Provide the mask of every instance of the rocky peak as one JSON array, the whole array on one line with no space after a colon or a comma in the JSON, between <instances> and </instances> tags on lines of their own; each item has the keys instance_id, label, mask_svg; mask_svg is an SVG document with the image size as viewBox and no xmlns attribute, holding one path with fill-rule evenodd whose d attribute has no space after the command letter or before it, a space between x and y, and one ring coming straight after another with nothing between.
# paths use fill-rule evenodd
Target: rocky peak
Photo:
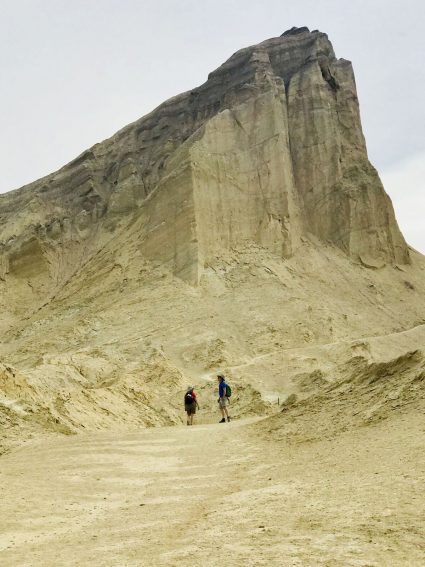
<instances>
[{"instance_id":1,"label":"rocky peak","mask_svg":"<svg viewBox=\"0 0 425 567\"><path fill-rule=\"evenodd\" d=\"M123 129L108 140L94 146L57 172L14 192L0 196L0 263L3 278L42 272L62 278L56 261L71 250L76 259L96 251L100 235L113 234L136 220L141 227L137 235L144 256L167 264L183 279L196 284L208 259L222 250L252 242L265 246L280 256L287 257L297 253L302 237L339 247L354 260L375 268L390 262L405 263L410 261L407 246L397 226L392 207L376 172L369 162L361 126L354 76L350 62L336 58L328 35L302 27L290 29L281 36L238 51L209 76L203 85L166 101L151 113Z\"/></svg>"},{"instance_id":2,"label":"rocky peak","mask_svg":"<svg viewBox=\"0 0 425 567\"><path fill-rule=\"evenodd\" d=\"M310 31L308 27L304 26L299 28L295 26L281 34L281 37L286 37L293 36L305 33L309 33Z\"/></svg>"}]
</instances>

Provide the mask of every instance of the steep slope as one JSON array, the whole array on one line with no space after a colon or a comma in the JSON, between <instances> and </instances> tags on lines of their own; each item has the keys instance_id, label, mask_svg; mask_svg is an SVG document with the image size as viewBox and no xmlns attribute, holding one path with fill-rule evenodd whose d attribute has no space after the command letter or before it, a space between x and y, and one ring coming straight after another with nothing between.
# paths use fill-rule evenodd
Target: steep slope
<instances>
[{"instance_id":1,"label":"steep slope","mask_svg":"<svg viewBox=\"0 0 425 567\"><path fill-rule=\"evenodd\" d=\"M119 225L136 216L144 217L138 240L145 257L167 263L175 273L190 282L197 282L204 264L217 251L251 240L289 258L297 248L302 235L314 234L324 242L333 242L354 259L365 257L375 263L409 263L408 249L397 227L392 208L375 171L368 161L361 126L353 72L350 62L336 58L326 34L301 28L236 53L209 77L205 85L167 101L150 114L87 151L59 171L15 192L0 197L2 260L3 277L29 280L46 278L54 284L65 282L77 264L98 248L99 231L112 236Z\"/></svg>"},{"instance_id":2,"label":"steep slope","mask_svg":"<svg viewBox=\"0 0 425 567\"><path fill-rule=\"evenodd\" d=\"M206 422L214 416L214 372L219 368L228 372L237 393L233 416L269 412L272 404L303 388L302 373L325 372L334 354L345 359L349 342L359 338L402 333L425 322L425 258L408 247L399 231L389 199L367 158L351 63L336 58L326 34L301 28L237 52L198 88L167 101L153 112L87 151L59 171L15 192L0 196L0 298L2 343L0 347L0 419L10 439L42 428L69 433L81 429L167 424L181 421L181 393L190 381L201 389Z\"/></svg>"}]
</instances>

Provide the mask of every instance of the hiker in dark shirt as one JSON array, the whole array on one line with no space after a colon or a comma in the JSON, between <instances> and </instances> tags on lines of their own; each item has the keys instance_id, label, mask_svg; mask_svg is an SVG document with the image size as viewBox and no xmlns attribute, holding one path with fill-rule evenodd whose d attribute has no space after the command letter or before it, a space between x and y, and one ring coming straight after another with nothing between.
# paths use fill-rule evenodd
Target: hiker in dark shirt
<instances>
[{"instance_id":1,"label":"hiker in dark shirt","mask_svg":"<svg viewBox=\"0 0 425 567\"><path fill-rule=\"evenodd\" d=\"M196 409L199 409L199 405L197 399L197 395L192 386L189 386L185 394L184 398L184 402L185 410L187 414L187 425L193 425L193 418L196 413Z\"/></svg>"},{"instance_id":2,"label":"hiker in dark shirt","mask_svg":"<svg viewBox=\"0 0 425 567\"><path fill-rule=\"evenodd\" d=\"M228 385L226 384L224 375L220 373L217 377L219 385L218 390L219 396L218 401L222 416L222 418L219 423L223 423L226 422L226 416L229 423L231 418L230 418L227 407L229 403L227 392Z\"/></svg>"}]
</instances>

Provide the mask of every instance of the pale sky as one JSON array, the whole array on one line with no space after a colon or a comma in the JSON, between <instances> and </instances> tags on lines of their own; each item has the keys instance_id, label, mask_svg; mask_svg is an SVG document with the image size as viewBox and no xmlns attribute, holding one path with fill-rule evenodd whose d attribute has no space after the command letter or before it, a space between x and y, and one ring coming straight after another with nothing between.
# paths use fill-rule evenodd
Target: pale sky
<instances>
[{"instance_id":1,"label":"pale sky","mask_svg":"<svg viewBox=\"0 0 425 567\"><path fill-rule=\"evenodd\" d=\"M91 146L150 111L167 98L203 83L209 74L238 49L278 35L295 25L318 29L328 34L337 55L353 61L370 161L376 166L393 201L400 226L409 244L425 253L425 222L421 219L425 212L425 63L425 2L418 0L151 0L0 0L0 64L1 74L0 103L0 193L17 188L57 169Z\"/></svg>"}]
</instances>

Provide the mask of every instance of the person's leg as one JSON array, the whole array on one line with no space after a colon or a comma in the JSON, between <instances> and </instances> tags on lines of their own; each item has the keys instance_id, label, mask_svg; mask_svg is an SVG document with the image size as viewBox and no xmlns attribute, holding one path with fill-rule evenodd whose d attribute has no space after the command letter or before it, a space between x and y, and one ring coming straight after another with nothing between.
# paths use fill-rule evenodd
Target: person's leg
<instances>
[{"instance_id":1,"label":"person's leg","mask_svg":"<svg viewBox=\"0 0 425 567\"><path fill-rule=\"evenodd\" d=\"M221 412L222 418L221 423L224 422L225 422L226 417L225 410L224 401L222 401L220 400L219 404Z\"/></svg>"},{"instance_id":2,"label":"person's leg","mask_svg":"<svg viewBox=\"0 0 425 567\"><path fill-rule=\"evenodd\" d=\"M229 422L231 418L230 417L228 408L229 402L229 401L230 400L226 399L224 407L224 411L228 422Z\"/></svg>"}]
</instances>

